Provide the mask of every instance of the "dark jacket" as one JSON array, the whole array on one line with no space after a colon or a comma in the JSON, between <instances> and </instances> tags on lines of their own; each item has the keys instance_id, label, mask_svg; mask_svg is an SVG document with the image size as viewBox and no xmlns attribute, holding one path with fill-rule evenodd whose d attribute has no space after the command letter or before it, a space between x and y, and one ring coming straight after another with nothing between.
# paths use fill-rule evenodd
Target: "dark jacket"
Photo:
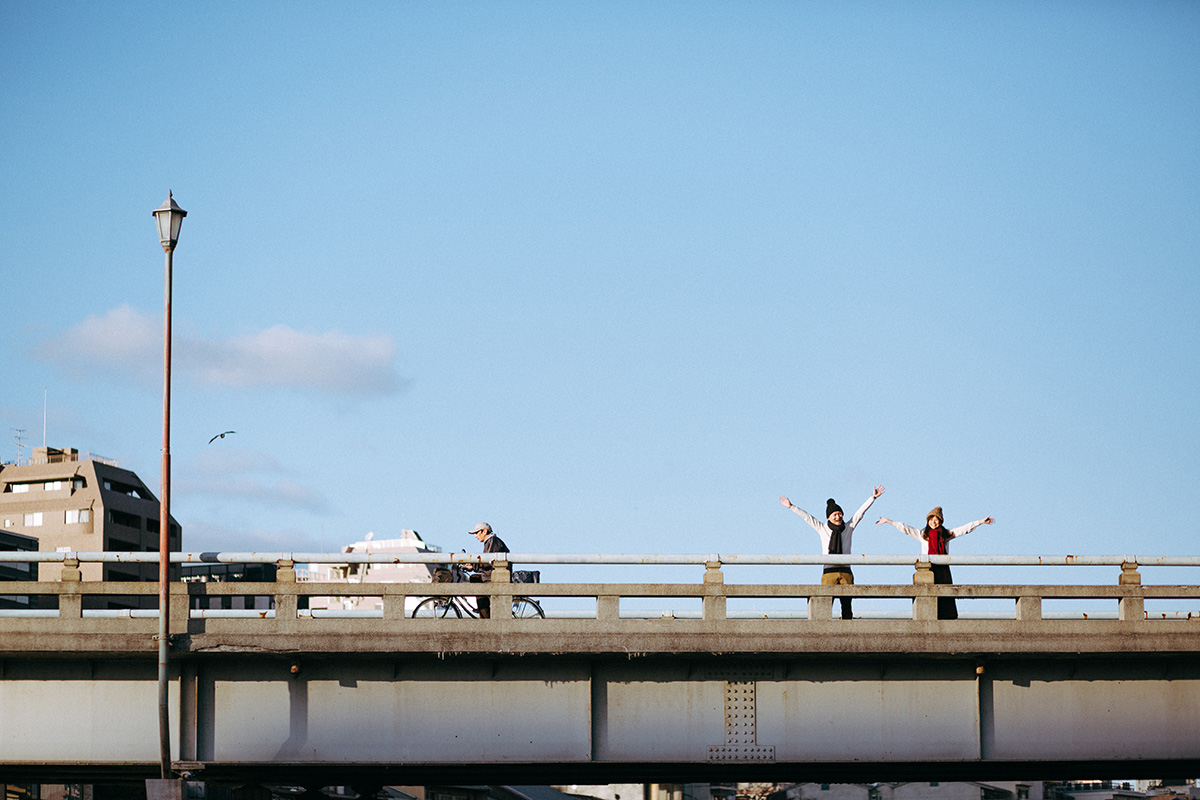
<instances>
[{"instance_id":1,"label":"dark jacket","mask_svg":"<svg viewBox=\"0 0 1200 800\"><path fill-rule=\"evenodd\" d=\"M502 539L494 534L492 534L483 541L483 553L509 553L509 549ZM491 580L493 568L490 564L484 564L481 569L482 577L483 581L487 582Z\"/></svg>"}]
</instances>

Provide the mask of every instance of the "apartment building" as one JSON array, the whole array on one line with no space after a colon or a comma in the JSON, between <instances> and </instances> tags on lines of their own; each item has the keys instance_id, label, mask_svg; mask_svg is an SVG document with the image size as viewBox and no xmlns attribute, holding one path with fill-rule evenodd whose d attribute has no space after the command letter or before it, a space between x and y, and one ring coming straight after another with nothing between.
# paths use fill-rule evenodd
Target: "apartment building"
<instances>
[{"instance_id":1,"label":"apartment building","mask_svg":"<svg viewBox=\"0 0 1200 800\"><path fill-rule=\"evenodd\" d=\"M39 551L82 551L157 552L159 544L159 500L134 472L119 468L115 461L81 453L73 448L36 447L28 464L0 464L0 531L36 538ZM81 568L84 581L157 581L158 564L106 563L82 563ZM51 581L59 579L62 565L42 563L36 579ZM169 529L169 547L177 552L181 546L181 528L173 517ZM157 598L147 598L146 607L156 606Z\"/></svg>"},{"instance_id":2,"label":"apartment building","mask_svg":"<svg viewBox=\"0 0 1200 800\"><path fill-rule=\"evenodd\" d=\"M36 580L36 563L8 561L0 563L0 581L29 581ZM35 538L0 529L0 551L38 551L38 543ZM0 599L0 609L22 609L31 607L30 595L2 595Z\"/></svg>"}]
</instances>

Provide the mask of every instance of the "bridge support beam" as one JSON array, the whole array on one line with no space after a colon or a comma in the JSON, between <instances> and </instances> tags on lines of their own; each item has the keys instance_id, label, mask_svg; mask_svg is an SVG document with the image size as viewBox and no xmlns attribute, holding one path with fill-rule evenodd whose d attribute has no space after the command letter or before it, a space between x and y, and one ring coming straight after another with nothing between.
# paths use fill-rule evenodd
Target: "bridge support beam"
<instances>
[{"instance_id":1,"label":"bridge support beam","mask_svg":"<svg viewBox=\"0 0 1200 800\"><path fill-rule=\"evenodd\" d=\"M299 659L242 653L183 659L172 681L172 710L179 733L174 767L195 780L298 784L401 784L465 779L465 765L483 775L542 782L584 782L585 775L644 781L702 775L739 779L816 770L845 779L888 780L918 775L977 780L1005 774L1034 779L1067 769L1116 778L1133 768L1185 773L1200 770L1200 664L1191 656L978 657L852 656L565 656L453 657L308 654ZM42 778L155 774L154 665L118 659L77 661L60 659L6 660L0 686L0 771ZM70 735L64 735L61 720L72 720Z\"/></svg>"}]
</instances>

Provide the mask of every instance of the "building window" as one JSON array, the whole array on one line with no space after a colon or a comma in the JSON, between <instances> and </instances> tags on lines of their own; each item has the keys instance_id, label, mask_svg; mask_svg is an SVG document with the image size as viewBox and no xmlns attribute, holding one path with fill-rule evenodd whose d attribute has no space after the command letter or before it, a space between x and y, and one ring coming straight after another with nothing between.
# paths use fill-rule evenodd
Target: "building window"
<instances>
[{"instance_id":1,"label":"building window","mask_svg":"<svg viewBox=\"0 0 1200 800\"><path fill-rule=\"evenodd\" d=\"M43 525L43 512L35 512L24 515L24 525L27 527L35 527Z\"/></svg>"},{"instance_id":2,"label":"building window","mask_svg":"<svg viewBox=\"0 0 1200 800\"><path fill-rule=\"evenodd\" d=\"M141 518L135 515L116 510L109 510L109 519L112 523L121 525L132 528L141 529Z\"/></svg>"},{"instance_id":3,"label":"building window","mask_svg":"<svg viewBox=\"0 0 1200 800\"><path fill-rule=\"evenodd\" d=\"M143 493L135 486L114 481L105 480L103 484L105 490L122 493L133 497L145 499Z\"/></svg>"},{"instance_id":4,"label":"building window","mask_svg":"<svg viewBox=\"0 0 1200 800\"><path fill-rule=\"evenodd\" d=\"M45 482L44 487L44 491L57 491L63 489L63 484L61 480L55 481L49 481Z\"/></svg>"},{"instance_id":5,"label":"building window","mask_svg":"<svg viewBox=\"0 0 1200 800\"><path fill-rule=\"evenodd\" d=\"M80 477L74 477L72 485L74 490L79 490L85 488L86 482L84 478Z\"/></svg>"},{"instance_id":6,"label":"building window","mask_svg":"<svg viewBox=\"0 0 1200 800\"><path fill-rule=\"evenodd\" d=\"M77 524L90 522L90 509L70 509L65 511L65 515L64 520L65 524Z\"/></svg>"},{"instance_id":7,"label":"building window","mask_svg":"<svg viewBox=\"0 0 1200 800\"><path fill-rule=\"evenodd\" d=\"M15 483L11 485L11 489L12 493L25 493L29 492L30 485L23 483Z\"/></svg>"}]
</instances>

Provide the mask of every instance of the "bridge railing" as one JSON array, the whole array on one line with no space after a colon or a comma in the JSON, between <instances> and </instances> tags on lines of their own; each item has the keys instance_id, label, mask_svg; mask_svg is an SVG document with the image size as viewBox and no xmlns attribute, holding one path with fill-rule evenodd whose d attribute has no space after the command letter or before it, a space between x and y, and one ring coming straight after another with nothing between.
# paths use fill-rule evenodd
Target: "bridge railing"
<instances>
[{"instance_id":1,"label":"bridge railing","mask_svg":"<svg viewBox=\"0 0 1200 800\"><path fill-rule=\"evenodd\" d=\"M835 598L883 600L911 607L876 617L917 621L936 620L938 597L999 602L1009 610L991 613L992 617L1030 622L1055 617L1044 609L1045 601L1083 600L1109 604L1109 609L1089 616L1129 621L1184 618L1200 620L1200 613L1188 610L1159 615L1147 615L1146 600L1200 602L1200 587L1193 585L1142 585L1140 567L1200 567L1200 557L1115 555L1007 556L963 556L671 554L268 553L171 553L173 564L268 564L276 566L275 581L182 583L171 586L174 620L244 617L291 625L293 620L338 617L372 617L393 621L407 619L416 601L430 596L493 597L496 625L511 621L508 602L514 595L534 597L551 607L548 616L589 617L610 622L650 617L720 623L737 619L787 618L814 623L831 619ZM0 619L23 617L78 619L86 617L157 618L157 609L102 608L123 598L138 598L143 605L156 606L156 582L83 581L82 564L157 563L158 553L0 551L0 567L7 563L48 563L62 566L58 581L0 581L0 601L6 600ZM490 563L494 568L492 583L391 583L367 578L359 582L297 580L296 566L316 564L369 565ZM913 568L912 584L829 585L784 583L725 583L725 566L795 566L799 565L906 566ZM510 565L703 566L703 577L700 583L626 582L511 584ZM1011 584L934 584L932 568L936 564L1001 567L1120 567L1116 584L1086 585ZM801 605L802 610L778 613L731 609L730 602L775 601ZM639 612L632 601L649 598L698 606L694 611ZM353 609L310 609L319 598L347 598ZM585 608L553 609L553 602L583 600ZM202 608L227 603L227 598L242 598L242 609Z\"/></svg>"}]
</instances>

